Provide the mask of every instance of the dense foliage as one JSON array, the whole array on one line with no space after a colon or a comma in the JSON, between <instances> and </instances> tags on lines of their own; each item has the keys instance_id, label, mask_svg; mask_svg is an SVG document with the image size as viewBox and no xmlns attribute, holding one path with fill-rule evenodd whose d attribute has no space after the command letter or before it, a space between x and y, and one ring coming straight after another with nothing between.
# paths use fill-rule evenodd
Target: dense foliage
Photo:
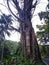
<instances>
[{"instance_id":1,"label":"dense foliage","mask_svg":"<svg viewBox=\"0 0 49 65\"><path fill-rule=\"evenodd\" d=\"M46 65L41 61L38 62L37 60L36 62L32 59L30 58L29 60L27 57L23 57L22 54L22 44L23 43L19 42L16 50L16 64L19 65L40 65L38 64L42 65ZM41 53L41 54L44 58L44 55L42 55L43 53L43 48L42 50L43 47L39 45Z\"/></svg>"},{"instance_id":2,"label":"dense foliage","mask_svg":"<svg viewBox=\"0 0 49 65\"><path fill-rule=\"evenodd\" d=\"M8 49L7 51L4 51L5 54L6 56L3 57L2 61L3 61L4 65L6 65L6 61L8 64L13 64L14 63L18 65L34 65L37 64L38 65L41 64L44 65L40 60L39 62L35 62L33 59L29 59L27 57L24 57L22 56L22 45L21 42L19 42L17 43L17 42L9 41L9 40L6 40L4 46L6 48ZM41 52L42 57L44 57L45 54L45 52L43 52L43 47L42 46L39 46L40 47L40 52ZM7 53L8 52L8 50L11 52ZM11 46L13 47L11 48ZM13 53L11 54L11 53ZM1 47L0 48L1 48ZM1 49L0 49L1 50ZM13 50L13 51L12 51ZM44 53L44 54L43 53ZM46 56L45 56L46 57Z\"/></svg>"},{"instance_id":3,"label":"dense foliage","mask_svg":"<svg viewBox=\"0 0 49 65\"><path fill-rule=\"evenodd\" d=\"M37 31L37 36L40 42L41 43L45 43L45 45L48 41L49 43L49 2L48 0L48 5L46 7L46 11L44 12L40 12L39 14L40 20L44 20L44 22L43 22L39 25L37 25L37 27L39 31Z\"/></svg>"}]
</instances>

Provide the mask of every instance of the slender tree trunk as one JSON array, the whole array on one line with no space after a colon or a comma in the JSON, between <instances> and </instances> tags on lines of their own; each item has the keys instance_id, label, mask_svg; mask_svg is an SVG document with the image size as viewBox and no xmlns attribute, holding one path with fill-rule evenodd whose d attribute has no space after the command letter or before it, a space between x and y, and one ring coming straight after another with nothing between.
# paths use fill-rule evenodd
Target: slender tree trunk
<instances>
[{"instance_id":1,"label":"slender tree trunk","mask_svg":"<svg viewBox=\"0 0 49 65\"><path fill-rule=\"evenodd\" d=\"M4 41L2 41L2 49L1 58L1 62L3 60L3 56L4 50Z\"/></svg>"}]
</instances>

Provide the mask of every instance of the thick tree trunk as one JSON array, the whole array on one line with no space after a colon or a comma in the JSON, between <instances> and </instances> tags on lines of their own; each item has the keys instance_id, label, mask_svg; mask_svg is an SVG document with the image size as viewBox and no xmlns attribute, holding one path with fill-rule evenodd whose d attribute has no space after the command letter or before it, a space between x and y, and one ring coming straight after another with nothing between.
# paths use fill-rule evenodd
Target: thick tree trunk
<instances>
[{"instance_id":1,"label":"thick tree trunk","mask_svg":"<svg viewBox=\"0 0 49 65\"><path fill-rule=\"evenodd\" d=\"M24 27L26 28L22 29L21 30L21 36L22 46L22 50L23 56L27 57L26 56L29 58L32 58L37 60L38 58L38 60L41 59L40 53L39 50L38 43L35 35L34 30L32 27L32 25L30 21L28 24L26 22L26 25L29 25Z\"/></svg>"}]
</instances>

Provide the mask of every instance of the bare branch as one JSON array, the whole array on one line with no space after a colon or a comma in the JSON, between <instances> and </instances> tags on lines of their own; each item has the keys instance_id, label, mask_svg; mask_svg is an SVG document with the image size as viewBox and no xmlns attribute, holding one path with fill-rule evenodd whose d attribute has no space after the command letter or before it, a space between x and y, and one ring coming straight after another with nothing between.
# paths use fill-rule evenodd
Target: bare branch
<instances>
[{"instance_id":1,"label":"bare branch","mask_svg":"<svg viewBox=\"0 0 49 65\"><path fill-rule=\"evenodd\" d=\"M37 0L36 1L34 4L33 6L32 4L32 8L36 8L36 6L38 2Z\"/></svg>"},{"instance_id":2,"label":"bare branch","mask_svg":"<svg viewBox=\"0 0 49 65\"><path fill-rule=\"evenodd\" d=\"M15 18L17 18L19 23L21 23L23 21L13 13L9 5L9 0L7 0L7 4L9 9L12 14L12 16L13 14Z\"/></svg>"},{"instance_id":3,"label":"bare branch","mask_svg":"<svg viewBox=\"0 0 49 65\"><path fill-rule=\"evenodd\" d=\"M12 0L15 5L17 10L19 11L17 12L21 12L21 10L19 6L19 2L18 4L17 0Z\"/></svg>"},{"instance_id":4,"label":"bare branch","mask_svg":"<svg viewBox=\"0 0 49 65\"><path fill-rule=\"evenodd\" d=\"M39 2L38 2L38 0L36 0L36 2L34 3L34 5L32 5L32 8L33 8L33 14L34 14L36 7ZM34 16L34 15L33 16Z\"/></svg>"},{"instance_id":5,"label":"bare branch","mask_svg":"<svg viewBox=\"0 0 49 65\"><path fill-rule=\"evenodd\" d=\"M24 0L24 9L28 11L31 11L32 7L35 11L36 6L38 1L36 0L36 1L33 5L33 0L26 0L28 1Z\"/></svg>"},{"instance_id":6,"label":"bare branch","mask_svg":"<svg viewBox=\"0 0 49 65\"><path fill-rule=\"evenodd\" d=\"M19 29L12 27L14 26L9 26L11 27L7 29L12 30L14 30L20 33L20 28L17 28Z\"/></svg>"},{"instance_id":7,"label":"bare branch","mask_svg":"<svg viewBox=\"0 0 49 65\"><path fill-rule=\"evenodd\" d=\"M0 4L1 5L7 8L6 6L1 3Z\"/></svg>"},{"instance_id":8,"label":"bare branch","mask_svg":"<svg viewBox=\"0 0 49 65\"><path fill-rule=\"evenodd\" d=\"M12 2L9 3L12 5L16 10L16 8Z\"/></svg>"}]
</instances>

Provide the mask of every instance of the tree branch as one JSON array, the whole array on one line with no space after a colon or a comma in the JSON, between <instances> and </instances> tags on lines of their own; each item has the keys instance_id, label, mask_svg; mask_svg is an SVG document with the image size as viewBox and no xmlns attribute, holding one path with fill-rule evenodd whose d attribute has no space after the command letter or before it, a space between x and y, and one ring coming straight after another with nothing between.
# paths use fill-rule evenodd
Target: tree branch
<instances>
[{"instance_id":1,"label":"tree branch","mask_svg":"<svg viewBox=\"0 0 49 65\"><path fill-rule=\"evenodd\" d=\"M34 4L33 6L32 4L32 8L36 8L36 6L38 2L37 0L36 1Z\"/></svg>"},{"instance_id":2,"label":"tree branch","mask_svg":"<svg viewBox=\"0 0 49 65\"><path fill-rule=\"evenodd\" d=\"M26 0L28 1L24 0L24 11L26 9L27 10L32 8L30 8L32 4L32 2L34 0Z\"/></svg>"},{"instance_id":3,"label":"tree branch","mask_svg":"<svg viewBox=\"0 0 49 65\"><path fill-rule=\"evenodd\" d=\"M35 5L32 5L33 10L33 14L34 14L36 7L36 6L38 2L37 0L36 1L34 4Z\"/></svg>"},{"instance_id":4,"label":"tree branch","mask_svg":"<svg viewBox=\"0 0 49 65\"><path fill-rule=\"evenodd\" d=\"M10 30L14 30L20 33L20 28L17 28L19 29L12 27L14 26L11 26L7 29Z\"/></svg>"},{"instance_id":5,"label":"tree branch","mask_svg":"<svg viewBox=\"0 0 49 65\"><path fill-rule=\"evenodd\" d=\"M9 0L7 0L7 4L10 11L15 18L17 18L19 23L21 23L23 21L13 13L9 5Z\"/></svg>"},{"instance_id":6,"label":"tree branch","mask_svg":"<svg viewBox=\"0 0 49 65\"><path fill-rule=\"evenodd\" d=\"M21 12L21 10L19 6L19 2L18 4L17 0L12 0L15 5L17 10L19 11L17 12Z\"/></svg>"},{"instance_id":7,"label":"tree branch","mask_svg":"<svg viewBox=\"0 0 49 65\"><path fill-rule=\"evenodd\" d=\"M1 3L0 4L1 5L7 8L6 6Z\"/></svg>"}]
</instances>

